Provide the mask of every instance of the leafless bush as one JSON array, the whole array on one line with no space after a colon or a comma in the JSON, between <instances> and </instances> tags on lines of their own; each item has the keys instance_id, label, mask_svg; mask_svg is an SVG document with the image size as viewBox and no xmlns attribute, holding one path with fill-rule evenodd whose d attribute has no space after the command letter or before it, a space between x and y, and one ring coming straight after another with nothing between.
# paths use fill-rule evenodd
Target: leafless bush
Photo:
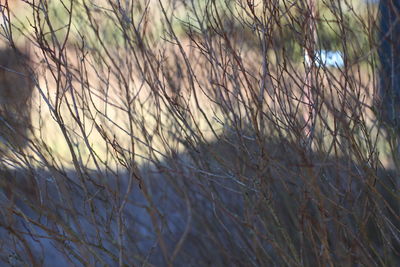
<instances>
[{"instance_id":1,"label":"leafless bush","mask_svg":"<svg viewBox=\"0 0 400 267\"><path fill-rule=\"evenodd\" d=\"M26 73L36 92L32 102L32 131L21 133L25 141L26 149L10 149L2 158L5 167L1 172L0 261L16 266L71 266L208 266L387 266L399 264L399 229L398 136L392 127L381 128L378 107L374 105L379 83L377 6L371 3L347 1L130 1L85 0L53 1L24 1L26 18L17 15L7 2L2 7L3 37L12 48L20 39L30 47L32 61ZM17 111L28 98L21 97L15 102ZM7 72L6 81L13 79Z\"/></svg>"}]
</instances>

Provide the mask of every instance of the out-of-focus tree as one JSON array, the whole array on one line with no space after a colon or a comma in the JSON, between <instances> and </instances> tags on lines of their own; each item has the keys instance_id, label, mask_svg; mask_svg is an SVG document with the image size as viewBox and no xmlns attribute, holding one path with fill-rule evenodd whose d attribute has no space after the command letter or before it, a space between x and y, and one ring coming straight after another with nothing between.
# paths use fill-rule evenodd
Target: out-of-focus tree
<instances>
[{"instance_id":1,"label":"out-of-focus tree","mask_svg":"<svg viewBox=\"0 0 400 267\"><path fill-rule=\"evenodd\" d=\"M400 2L393 0L381 0L379 6L381 19L380 19L379 48L379 54L381 66L380 81L381 113L381 120L385 123L396 128L400 127L400 19Z\"/></svg>"},{"instance_id":2,"label":"out-of-focus tree","mask_svg":"<svg viewBox=\"0 0 400 267\"><path fill-rule=\"evenodd\" d=\"M8 48L4 49L0 49L0 155L2 155L9 149L7 148L3 151L4 147L2 146L7 145L16 148L21 148L26 145L28 133L31 125L31 120L30 116L31 110L31 100L33 92L33 85L29 78L27 66L29 60L27 56L14 49Z\"/></svg>"}]
</instances>

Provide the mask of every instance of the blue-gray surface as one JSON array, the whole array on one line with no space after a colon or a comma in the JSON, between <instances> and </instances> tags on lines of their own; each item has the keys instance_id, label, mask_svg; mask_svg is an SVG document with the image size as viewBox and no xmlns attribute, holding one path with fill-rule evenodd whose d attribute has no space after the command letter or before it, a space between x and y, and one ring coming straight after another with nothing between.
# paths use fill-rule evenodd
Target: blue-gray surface
<instances>
[{"instance_id":1,"label":"blue-gray surface","mask_svg":"<svg viewBox=\"0 0 400 267\"><path fill-rule=\"evenodd\" d=\"M136 180L123 213L123 231L124 263L128 266L166 266L155 226L161 231L170 263L174 266L263 266L267 263L282 267L285 262L279 255L308 249L300 237L299 226L304 219L302 215L318 218L320 203L311 200L315 197L306 180L310 167L303 169L302 154L285 141L267 146L269 165L261 169L256 160L261 154L258 143L252 142L244 148L234 145L234 140L221 144L216 143L197 148L187 153L176 154L163 161L141 166L138 172L144 184L140 188ZM0 178L14 185L12 192L3 184L0 193L0 266L50 266L117 266L119 254L118 235L118 209L128 185L129 175L124 171L92 171L78 175L76 171L46 170L35 169L17 170L2 169ZM364 182L370 174L370 170L364 166L357 166L350 160L330 160L320 155L310 155L310 162L325 160L322 164L316 164L311 172L317 173L318 194L324 194L329 201L325 205L329 208L331 200L340 205L340 214L326 221L333 257L340 261L344 241L339 238L341 231L346 231L345 236L357 236L359 232L358 220L362 220L365 213L365 203L371 203ZM389 242L396 243L396 239L391 240L369 237L368 241L385 257L382 248ZM400 221L379 225L387 231L399 228ZM316 266L313 250L309 248L310 254L305 253L309 266ZM377 170L380 177L393 181L393 174L384 170ZM390 208L398 211L398 199L385 199L391 204ZM385 187L400 192L397 180ZM286 243L287 234L296 246L292 248ZM338 220L339 232L335 232L334 220ZM379 214L385 213L385 219L390 219L384 207ZM394 231L393 236L400 239L398 232ZM260 248L264 256L259 258ZM157 217L157 223L151 215Z\"/></svg>"}]
</instances>

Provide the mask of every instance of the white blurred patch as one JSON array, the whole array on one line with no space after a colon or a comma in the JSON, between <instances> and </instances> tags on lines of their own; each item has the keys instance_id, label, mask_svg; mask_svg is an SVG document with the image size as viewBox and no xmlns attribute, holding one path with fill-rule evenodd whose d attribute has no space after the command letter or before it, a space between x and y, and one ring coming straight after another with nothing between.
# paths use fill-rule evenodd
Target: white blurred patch
<instances>
[{"instance_id":1,"label":"white blurred patch","mask_svg":"<svg viewBox=\"0 0 400 267\"><path fill-rule=\"evenodd\" d=\"M318 67L323 66L330 67L334 67L338 68L343 67L344 63L344 60L343 55L341 51L335 51L319 50L316 52L315 61L315 65ZM307 66L311 66L311 59L307 52L306 51L304 58L305 58L305 62Z\"/></svg>"}]
</instances>

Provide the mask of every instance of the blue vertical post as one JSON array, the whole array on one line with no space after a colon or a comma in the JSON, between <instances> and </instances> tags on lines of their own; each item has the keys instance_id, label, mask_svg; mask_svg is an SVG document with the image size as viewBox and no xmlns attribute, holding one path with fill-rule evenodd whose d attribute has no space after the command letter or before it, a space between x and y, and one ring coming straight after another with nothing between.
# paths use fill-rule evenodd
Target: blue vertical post
<instances>
[{"instance_id":1,"label":"blue vertical post","mask_svg":"<svg viewBox=\"0 0 400 267\"><path fill-rule=\"evenodd\" d=\"M380 112L381 119L388 127L393 127L397 130L400 129L400 0L380 0L379 6L380 16L379 46L378 51L381 65L380 74L380 92L381 103Z\"/></svg>"}]
</instances>

